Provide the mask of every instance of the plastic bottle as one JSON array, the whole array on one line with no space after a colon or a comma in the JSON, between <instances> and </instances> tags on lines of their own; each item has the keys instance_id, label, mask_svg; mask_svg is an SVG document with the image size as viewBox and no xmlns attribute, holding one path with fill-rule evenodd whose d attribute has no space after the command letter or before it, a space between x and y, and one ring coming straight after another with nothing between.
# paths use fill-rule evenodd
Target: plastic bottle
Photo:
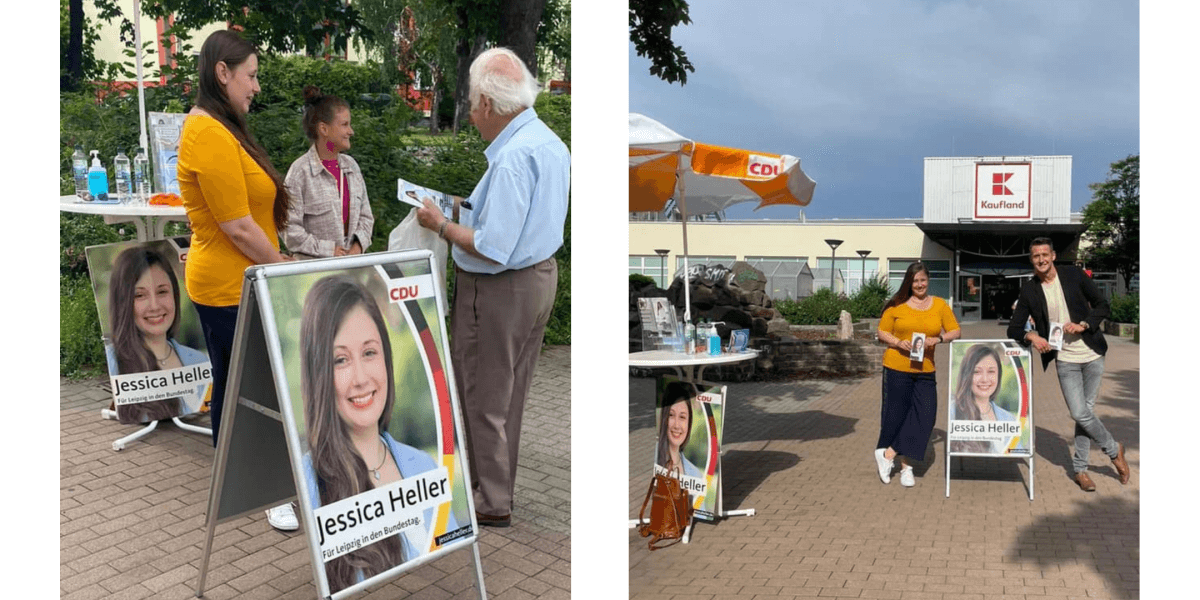
<instances>
[{"instance_id":1,"label":"plastic bottle","mask_svg":"<svg viewBox=\"0 0 1200 600\"><path fill-rule=\"evenodd\" d=\"M122 151L118 151L118 153L114 159L114 172L116 183L116 187L117 199L124 204L128 204L132 198L131 173L131 161Z\"/></svg>"},{"instance_id":2,"label":"plastic bottle","mask_svg":"<svg viewBox=\"0 0 1200 600\"><path fill-rule=\"evenodd\" d=\"M97 149L90 152L92 156L92 161L91 166L88 170L88 191L95 201L108 201L108 182L106 169L101 165Z\"/></svg>"},{"instance_id":3,"label":"plastic bottle","mask_svg":"<svg viewBox=\"0 0 1200 600\"><path fill-rule=\"evenodd\" d=\"M688 320L685 326L683 340L685 352L690 355L695 354L696 348L696 339L697 331L695 326Z\"/></svg>"},{"instance_id":4,"label":"plastic bottle","mask_svg":"<svg viewBox=\"0 0 1200 600\"><path fill-rule=\"evenodd\" d=\"M75 191L75 195L84 200L91 200L92 198L88 191L88 172L87 158L82 149L81 144L76 144L74 152L72 156L72 166Z\"/></svg>"},{"instance_id":5,"label":"plastic bottle","mask_svg":"<svg viewBox=\"0 0 1200 600\"><path fill-rule=\"evenodd\" d=\"M720 346L720 338L718 332L717 325L715 322L710 324L709 331L709 336L707 340L707 344L708 354L714 356L719 355L721 351Z\"/></svg>"},{"instance_id":6,"label":"plastic bottle","mask_svg":"<svg viewBox=\"0 0 1200 600\"><path fill-rule=\"evenodd\" d=\"M134 189L137 205L147 205L151 194L149 161L143 148L139 148L133 161L133 173Z\"/></svg>"}]
</instances>

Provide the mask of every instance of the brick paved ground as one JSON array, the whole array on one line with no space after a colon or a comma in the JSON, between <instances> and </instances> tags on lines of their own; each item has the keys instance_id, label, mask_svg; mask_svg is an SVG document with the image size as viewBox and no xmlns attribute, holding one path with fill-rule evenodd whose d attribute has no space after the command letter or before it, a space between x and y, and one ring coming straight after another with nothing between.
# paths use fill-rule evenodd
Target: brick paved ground
<instances>
[{"instance_id":1,"label":"brick paved ground","mask_svg":"<svg viewBox=\"0 0 1200 600\"><path fill-rule=\"evenodd\" d=\"M204 518L214 453L209 438L183 431L168 422L118 453L111 449L112 441L136 429L99 418L111 397L99 380L75 383L60 382L60 594L63 600L193 599L205 534ZM569 412L570 408L570 347L551 347L540 358L525 413L513 528L483 528L480 539L488 597L504 600L570 597L570 444ZM261 513L218 526L206 584L206 598L284 599L316 597L309 555L301 534L274 531ZM363 599L473 597L475 577L469 552L457 552L433 563L423 565L391 582L358 596Z\"/></svg>"},{"instance_id":2,"label":"brick paved ground","mask_svg":"<svg viewBox=\"0 0 1200 600\"><path fill-rule=\"evenodd\" d=\"M945 498L945 367L938 374L940 416L924 464L916 464L917 487L902 488L896 475L887 487L878 480L871 454L879 432L880 375L850 380L730 384L723 461L726 509L755 508L758 515L697 524L692 543L649 553L644 538L629 532L630 596L635 600L749 598L889 598L903 600L1053 600L1073 598L1128 600L1139 596L1139 346L1112 336L1097 412L1114 436L1125 443L1133 474L1129 485L1121 486L1108 458L1093 447L1090 470L1098 492L1085 494L1069 478L1073 428L1053 370L1035 369L1034 388L1036 423L1035 500L1027 497L1028 469L1015 460L954 458L951 497ZM653 385L650 379L630 378L630 516L635 518L649 481L654 440ZM1004 338L1003 329L991 321L964 326L965 339ZM937 349L938 363L947 364L946 349Z\"/></svg>"}]
</instances>

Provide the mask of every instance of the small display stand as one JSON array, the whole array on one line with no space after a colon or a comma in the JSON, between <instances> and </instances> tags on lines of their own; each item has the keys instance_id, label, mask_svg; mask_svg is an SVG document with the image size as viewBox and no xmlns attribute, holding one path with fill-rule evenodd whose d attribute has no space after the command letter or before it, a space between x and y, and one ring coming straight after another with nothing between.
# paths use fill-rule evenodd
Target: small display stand
<instances>
[{"instance_id":1,"label":"small display stand","mask_svg":"<svg viewBox=\"0 0 1200 600\"><path fill-rule=\"evenodd\" d=\"M341 600L457 550L471 550L479 599L486 597L469 472L443 314L444 300L437 284L431 251L410 250L252 267L246 271L206 516L206 529L196 595L202 597L217 525L294 499L313 568L318 599Z\"/></svg>"},{"instance_id":2,"label":"small display stand","mask_svg":"<svg viewBox=\"0 0 1200 600\"><path fill-rule=\"evenodd\" d=\"M958 340L951 342L949 391L947 400L946 497L950 495L951 473L951 458L956 456L1022 460L1029 468L1028 495L1031 502L1034 497L1035 463L1032 371L1030 350L1011 340Z\"/></svg>"}]
</instances>

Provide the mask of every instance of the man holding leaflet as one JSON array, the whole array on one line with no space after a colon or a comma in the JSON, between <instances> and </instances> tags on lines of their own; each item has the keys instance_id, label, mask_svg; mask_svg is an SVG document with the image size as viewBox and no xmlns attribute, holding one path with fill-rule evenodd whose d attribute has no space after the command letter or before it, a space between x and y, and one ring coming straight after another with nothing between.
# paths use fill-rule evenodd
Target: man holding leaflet
<instances>
[{"instance_id":1,"label":"man holding leaflet","mask_svg":"<svg viewBox=\"0 0 1200 600\"><path fill-rule=\"evenodd\" d=\"M457 223L445 218L433 201L425 198L417 216L421 226L437 232L450 243L457 273L451 321L452 353L456 386L465 417L477 520L482 525L504 527L510 525L522 413L556 294L558 274L554 254L562 244L570 181L570 155L564 143L540 120L532 108L539 86L522 61L510 49L494 48L479 54L470 67L471 120L486 142L487 170L468 199L455 199Z\"/></svg>"}]
</instances>

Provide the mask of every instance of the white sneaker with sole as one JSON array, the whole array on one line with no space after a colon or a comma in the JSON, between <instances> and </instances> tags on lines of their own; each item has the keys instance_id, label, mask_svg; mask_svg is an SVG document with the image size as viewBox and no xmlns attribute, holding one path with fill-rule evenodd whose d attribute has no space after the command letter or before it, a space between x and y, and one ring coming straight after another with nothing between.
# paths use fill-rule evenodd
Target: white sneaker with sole
<instances>
[{"instance_id":1,"label":"white sneaker with sole","mask_svg":"<svg viewBox=\"0 0 1200 600\"><path fill-rule=\"evenodd\" d=\"M874 451L874 455L877 466L879 477L884 484L890 483L891 476L891 472L894 466L893 460L884 457L886 449L880 448Z\"/></svg>"},{"instance_id":2,"label":"white sneaker with sole","mask_svg":"<svg viewBox=\"0 0 1200 600\"><path fill-rule=\"evenodd\" d=\"M910 465L901 469L900 474L900 481L902 486L907 487L915 487L915 481L913 469Z\"/></svg>"},{"instance_id":3,"label":"white sneaker with sole","mask_svg":"<svg viewBox=\"0 0 1200 600\"><path fill-rule=\"evenodd\" d=\"M292 502L265 510L270 525L275 528L282 531L296 531L299 527L299 525Z\"/></svg>"}]
</instances>

